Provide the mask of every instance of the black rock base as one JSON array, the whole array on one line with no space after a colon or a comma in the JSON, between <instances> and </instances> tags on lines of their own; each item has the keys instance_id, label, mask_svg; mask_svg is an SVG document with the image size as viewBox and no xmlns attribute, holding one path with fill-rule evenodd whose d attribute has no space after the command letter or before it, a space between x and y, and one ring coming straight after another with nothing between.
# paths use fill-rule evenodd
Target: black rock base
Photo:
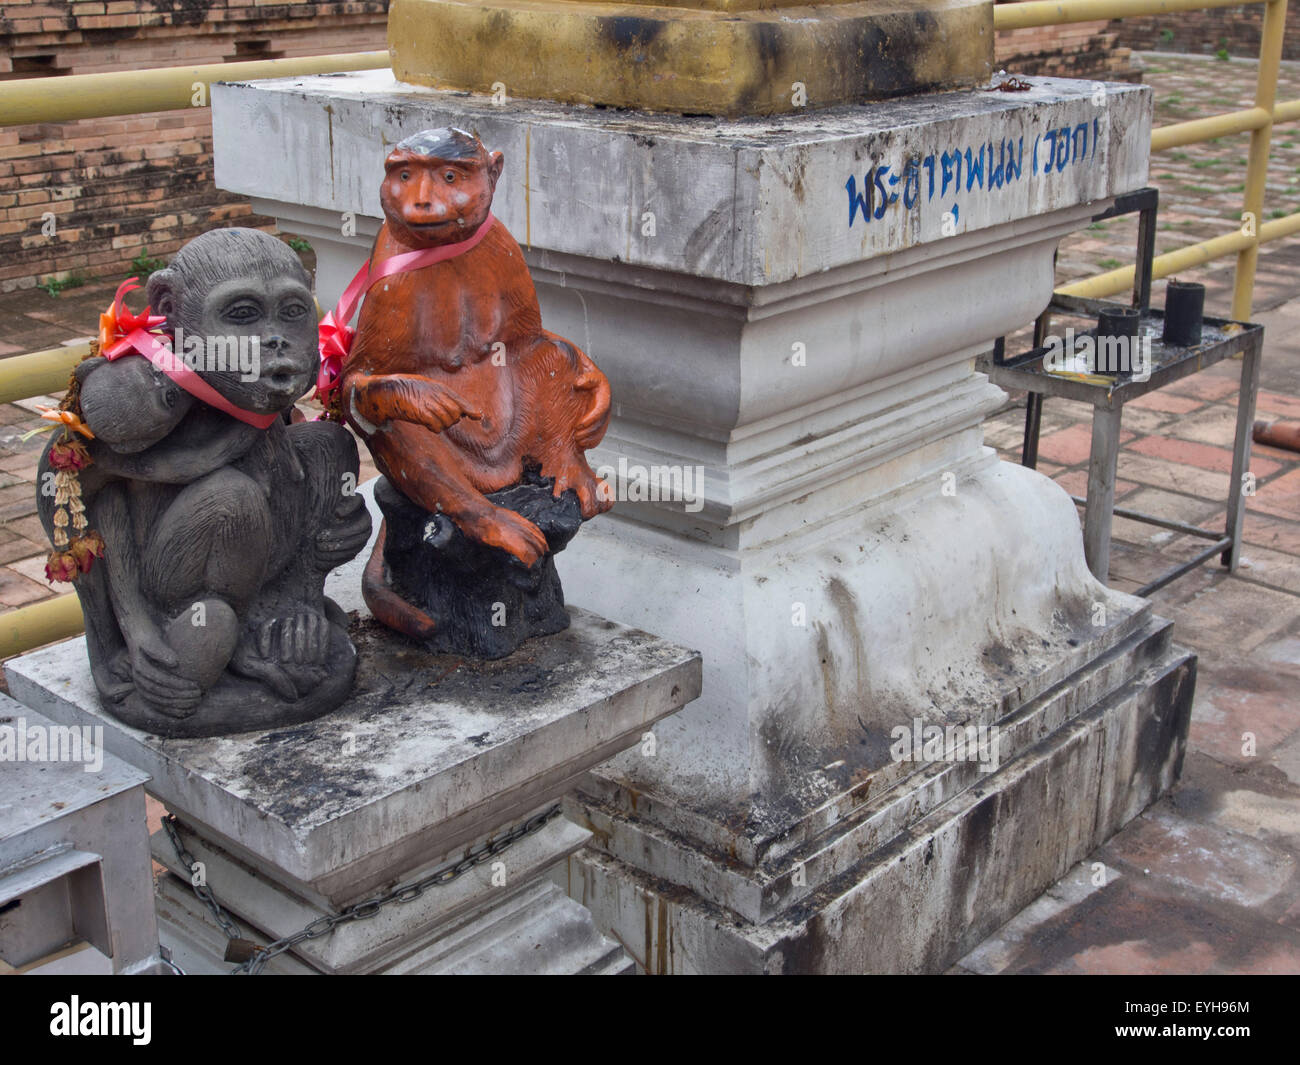
<instances>
[{"instance_id":1,"label":"black rock base","mask_svg":"<svg viewBox=\"0 0 1300 1065\"><path fill-rule=\"evenodd\" d=\"M583 523L577 498L571 491L554 498L552 480L530 473L520 483L486 497L495 505L515 512L537 525L546 538L550 550L530 569L506 552L471 540L444 514L431 514L402 495L385 477L377 481L374 495L386 521L382 555L382 589L375 588L375 559L365 587L367 601L375 615L416 639L429 651L491 660L507 656L530 638L554 634L570 624L553 555L567 545ZM394 594L414 611L384 609L376 600L385 592Z\"/></svg>"}]
</instances>

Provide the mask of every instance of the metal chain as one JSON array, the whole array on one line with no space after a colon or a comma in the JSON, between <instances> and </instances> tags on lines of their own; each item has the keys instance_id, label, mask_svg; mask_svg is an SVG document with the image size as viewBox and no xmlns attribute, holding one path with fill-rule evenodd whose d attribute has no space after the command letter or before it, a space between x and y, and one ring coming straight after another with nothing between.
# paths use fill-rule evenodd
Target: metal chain
<instances>
[{"instance_id":1,"label":"metal chain","mask_svg":"<svg viewBox=\"0 0 1300 1065\"><path fill-rule=\"evenodd\" d=\"M193 874L198 863L191 853L182 844L176 827L178 823L174 815L168 814L162 821L162 825L170 839L179 860L184 868L191 873L191 885L195 894L208 908L226 936L231 939L241 938L241 931L220 906L206 884L206 877L196 879Z\"/></svg>"},{"instance_id":2,"label":"metal chain","mask_svg":"<svg viewBox=\"0 0 1300 1065\"><path fill-rule=\"evenodd\" d=\"M498 855L518 841L538 831L561 812L558 804L525 821L498 838L471 849L462 857L415 881L400 885L384 893L351 905L338 913L321 916L297 932L264 946L258 946L252 956L231 970L232 974L254 975L260 972L268 961L302 942L330 934L338 924L372 918L385 906L393 902L409 902L421 896L428 888L448 884L473 868ZM241 939L240 930L219 905L206 883L194 883L192 878L191 883L197 897L206 904L228 939ZM192 871L196 862L178 837L176 816L169 814L162 822L183 867Z\"/></svg>"}]
</instances>

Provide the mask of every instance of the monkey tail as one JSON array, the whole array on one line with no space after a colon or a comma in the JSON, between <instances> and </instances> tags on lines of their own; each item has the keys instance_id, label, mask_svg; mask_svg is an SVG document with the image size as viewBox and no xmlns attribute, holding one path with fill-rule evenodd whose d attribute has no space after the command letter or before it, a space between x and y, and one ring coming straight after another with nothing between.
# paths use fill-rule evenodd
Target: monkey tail
<instances>
[{"instance_id":1,"label":"monkey tail","mask_svg":"<svg viewBox=\"0 0 1300 1065\"><path fill-rule=\"evenodd\" d=\"M436 625L432 619L396 594L388 584L384 572L383 550L386 537L386 522L382 522L374 548L363 573L362 586L363 598L375 619L388 628L401 632L416 640L426 640L432 638Z\"/></svg>"}]
</instances>

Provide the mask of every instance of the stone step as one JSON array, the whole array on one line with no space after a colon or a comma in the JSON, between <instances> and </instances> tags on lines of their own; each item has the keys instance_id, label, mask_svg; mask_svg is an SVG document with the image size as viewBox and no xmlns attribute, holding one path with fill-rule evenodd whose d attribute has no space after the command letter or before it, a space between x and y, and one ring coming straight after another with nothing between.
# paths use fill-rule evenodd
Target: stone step
<instances>
[{"instance_id":1,"label":"stone step","mask_svg":"<svg viewBox=\"0 0 1300 1065\"><path fill-rule=\"evenodd\" d=\"M497 905L444 936L426 950L419 951L386 970L392 973L479 975L507 974L522 975L577 975L624 974L635 968L620 946L600 935L594 925L590 913L548 881L536 884L514 898L509 905Z\"/></svg>"},{"instance_id":2,"label":"stone step","mask_svg":"<svg viewBox=\"0 0 1300 1065\"><path fill-rule=\"evenodd\" d=\"M791 906L823 884L886 849L911 826L973 790L980 791L995 773L983 771L978 760L928 763L869 799L870 783L855 785L848 797L857 803L840 821L810 840L789 848L774 844L756 868L642 818L632 819L607 800L583 788L567 801L566 812L596 835L600 849L616 858L632 860L651 874L676 883L689 882L706 899L749 920L763 922ZM1119 643L994 723L998 726L997 764L1003 768L1077 717L1119 691L1169 652L1171 626L1164 620L1144 615L1138 628ZM710 858L705 864L693 859L703 850Z\"/></svg>"},{"instance_id":3,"label":"stone step","mask_svg":"<svg viewBox=\"0 0 1300 1065\"><path fill-rule=\"evenodd\" d=\"M725 972L730 973L902 973L943 971L1171 786L1182 760L1194 686L1195 656L1168 643L1163 652L1118 688L1090 705L973 788L967 787L830 879L811 881L816 889L766 921L749 921L705 898L704 879L697 876L687 890L590 846L572 857L568 876L573 889L601 919L601 931L625 944L646 944L638 963L655 973Z\"/></svg>"}]
</instances>

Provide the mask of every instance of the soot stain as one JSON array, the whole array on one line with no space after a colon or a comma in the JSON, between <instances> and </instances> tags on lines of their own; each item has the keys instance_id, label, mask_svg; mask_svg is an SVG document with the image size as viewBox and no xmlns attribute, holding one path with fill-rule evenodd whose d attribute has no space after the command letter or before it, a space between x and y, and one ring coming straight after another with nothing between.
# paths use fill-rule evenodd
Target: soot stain
<instances>
[{"instance_id":1,"label":"soot stain","mask_svg":"<svg viewBox=\"0 0 1300 1065\"><path fill-rule=\"evenodd\" d=\"M652 44L663 32L664 22L632 16L613 16L598 20L598 33L620 51L644 50Z\"/></svg>"}]
</instances>

